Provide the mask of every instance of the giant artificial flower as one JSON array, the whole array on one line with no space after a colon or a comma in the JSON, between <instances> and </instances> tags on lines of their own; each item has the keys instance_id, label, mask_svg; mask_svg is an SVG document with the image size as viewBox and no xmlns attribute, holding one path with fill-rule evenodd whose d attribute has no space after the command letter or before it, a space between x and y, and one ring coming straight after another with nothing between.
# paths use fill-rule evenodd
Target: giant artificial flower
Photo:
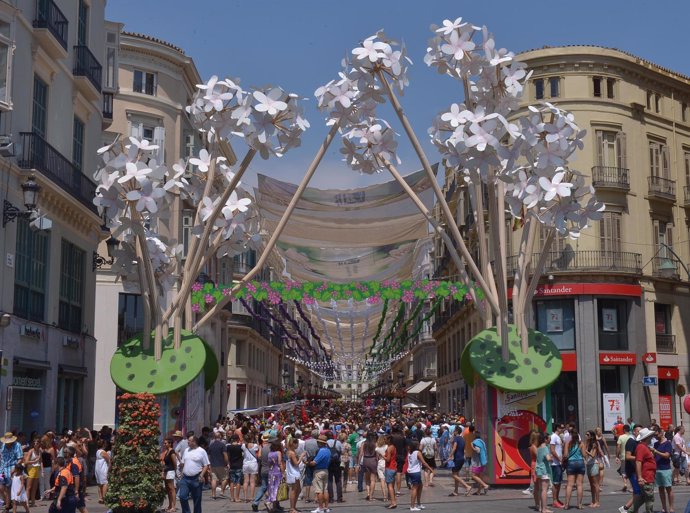
<instances>
[{"instance_id":1,"label":"giant artificial flower","mask_svg":"<svg viewBox=\"0 0 690 513\"><path fill-rule=\"evenodd\" d=\"M253 107L259 112L265 112L270 116L276 116L278 112L283 111L287 109L287 103L279 99L283 96L283 92L278 88L273 88L266 94L260 91L254 91L253 96L259 103Z\"/></svg>"},{"instance_id":2,"label":"giant artificial flower","mask_svg":"<svg viewBox=\"0 0 690 513\"><path fill-rule=\"evenodd\" d=\"M468 31L460 35L455 31L451 33L449 43L443 44L441 47L441 51L446 54L452 55L454 59L459 61L462 60L465 53L474 50L475 46L474 42L470 40L471 35Z\"/></svg>"}]
</instances>

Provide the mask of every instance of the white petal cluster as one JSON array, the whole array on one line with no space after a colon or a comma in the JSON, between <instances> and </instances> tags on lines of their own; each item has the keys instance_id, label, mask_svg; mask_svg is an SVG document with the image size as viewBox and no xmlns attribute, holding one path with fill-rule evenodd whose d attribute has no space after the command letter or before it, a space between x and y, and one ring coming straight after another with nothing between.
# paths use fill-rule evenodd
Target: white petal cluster
<instances>
[{"instance_id":1,"label":"white petal cluster","mask_svg":"<svg viewBox=\"0 0 690 513\"><path fill-rule=\"evenodd\" d=\"M228 140L233 136L241 137L266 160L272 155L281 156L290 149L299 146L301 135L309 126L296 95L287 93L280 88L271 86L259 89L243 90L239 85L239 81L231 79L220 80L214 75L206 84L197 85L198 91L191 103L186 109L198 129L206 133L209 142L214 142L219 138Z\"/></svg>"},{"instance_id":2,"label":"white petal cluster","mask_svg":"<svg viewBox=\"0 0 690 513\"><path fill-rule=\"evenodd\" d=\"M508 208L514 217L534 216L543 224L556 228L561 235L577 238L590 221L600 219L605 206L596 200L593 188L585 184L583 175L570 167L569 162L576 151L582 148L585 131L578 127L572 114L546 102L531 106L523 113L518 111L525 86L530 76L525 64L515 60L512 52L496 48L495 40L485 27L477 27L458 18L454 21L445 20L441 27L432 26L433 35L424 60L427 64L461 82L465 93L464 103L455 103L435 117L429 131L432 142L441 154L446 165L463 172L465 181L473 184L499 180L504 183Z\"/></svg>"},{"instance_id":3,"label":"white petal cluster","mask_svg":"<svg viewBox=\"0 0 690 513\"><path fill-rule=\"evenodd\" d=\"M319 88L315 92L319 108L328 112L327 122L329 126L340 121L343 147L340 151L344 156L344 160L353 170L369 174L380 171L384 166L384 159L393 162L399 162L396 151L395 133L385 121L377 118L376 112L377 106L385 102L385 92L377 79L377 73L383 73L397 91L402 92L408 83L407 70L411 63L404 46L386 38L384 32L379 32L365 40L342 61L343 68L337 80L333 80Z\"/></svg>"}]
</instances>

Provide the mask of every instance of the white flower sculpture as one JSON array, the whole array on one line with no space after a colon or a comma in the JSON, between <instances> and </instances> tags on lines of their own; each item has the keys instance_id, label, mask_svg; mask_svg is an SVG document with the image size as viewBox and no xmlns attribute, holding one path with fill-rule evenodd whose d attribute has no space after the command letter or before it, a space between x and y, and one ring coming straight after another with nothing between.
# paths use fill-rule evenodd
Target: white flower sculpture
<instances>
[{"instance_id":1,"label":"white flower sculpture","mask_svg":"<svg viewBox=\"0 0 690 513\"><path fill-rule=\"evenodd\" d=\"M198 91L187 110L196 127L205 137L206 147L187 161L176 162L170 168L152 158L158 147L145 140L132 137L123 142L119 141L100 149L104 164L95 175L99 183L94 200L112 233L121 242L112 268L125 279L138 281L145 301L144 347L148 347L151 330L155 332L155 354L159 359L162 351L161 341L167 334L167 326L175 324L175 349L179 348L182 316L187 316L187 325L191 325L189 301L191 287L211 258L236 255L260 244L258 214L248 194L239 187L241 177L257 152L262 157L281 156L292 147L299 146L301 133L310 125L304 118L296 96L275 87L244 91L236 80L219 80L215 75L205 84L197 85ZM169 218L171 205L178 198L197 213L187 256L182 254L182 245L174 238L163 237L159 231L160 221ZM232 137L243 139L249 148L240 165L228 166L228 143Z\"/></svg>"}]
</instances>

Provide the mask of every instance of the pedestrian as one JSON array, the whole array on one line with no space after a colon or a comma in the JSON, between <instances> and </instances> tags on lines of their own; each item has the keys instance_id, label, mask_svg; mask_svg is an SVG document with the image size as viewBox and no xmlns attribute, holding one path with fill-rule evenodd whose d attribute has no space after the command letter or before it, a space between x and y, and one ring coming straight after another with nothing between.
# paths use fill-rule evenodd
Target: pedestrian
<instances>
[{"instance_id":1,"label":"pedestrian","mask_svg":"<svg viewBox=\"0 0 690 513\"><path fill-rule=\"evenodd\" d=\"M350 468L350 462L352 449L348 441L348 436L345 430L342 430L338 437L338 439L342 445L341 464L341 474L343 493L347 493L347 486L349 482Z\"/></svg>"},{"instance_id":2,"label":"pedestrian","mask_svg":"<svg viewBox=\"0 0 690 513\"><path fill-rule=\"evenodd\" d=\"M178 463L177 456L173 448L174 439L170 438L165 438L163 444L163 449L160 456L161 463L163 467L163 474L166 493L168 500L168 506L165 510L165 513L174 513L176 510L176 492L175 488L176 474L176 470L178 467Z\"/></svg>"},{"instance_id":3,"label":"pedestrian","mask_svg":"<svg viewBox=\"0 0 690 513\"><path fill-rule=\"evenodd\" d=\"M637 477L635 459L635 453L638 442L636 441L640 430L640 426L634 426L631 430L631 435L626 442L625 447L625 472L630 484L632 495L628 500L625 505L619 508L619 512L624 513L632 506L635 497L640 495L641 491Z\"/></svg>"},{"instance_id":4,"label":"pedestrian","mask_svg":"<svg viewBox=\"0 0 690 513\"><path fill-rule=\"evenodd\" d=\"M227 469L224 473L225 477L224 482L229 482L230 498L231 502L240 502L240 492L242 488L244 478L243 473L244 451L240 442L240 437L234 432L230 437L230 443L224 446L224 459ZM222 437L222 435L219 431L215 436ZM245 502L248 497L245 492ZM213 470L213 460L211 469ZM218 468L218 473L222 470ZM220 479L221 475L216 478Z\"/></svg>"},{"instance_id":5,"label":"pedestrian","mask_svg":"<svg viewBox=\"0 0 690 513\"><path fill-rule=\"evenodd\" d=\"M393 427L391 440L396 450L396 462L397 466L396 471L396 481L395 485L396 495L400 497L401 489L402 477L404 473L403 469L406 460L407 450L407 443L400 424L396 423Z\"/></svg>"},{"instance_id":6,"label":"pedestrian","mask_svg":"<svg viewBox=\"0 0 690 513\"><path fill-rule=\"evenodd\" d=\"M672 442L673 450L672 460L674 469L673 473L674 479L674 484L679 484L681 475L685 477L687 484L690 484L690 476L687 475L687 450L684 435L685 430L683 425L676 427Z\"/></svg>"},{"instance_id":7,"label":"pedestrian","mask_svg":"<svg viewBox=\"0 0 690 513\"><path fill-rule=\"evenodd\" d=\"M564 423L558 423L550 438L549 444L551 459L551 471L553 490L552 504L554 508L563 508L563 505L560 501L560 491L563 474L563 441L561 437L565 429Z\"/></svg>"},{"instance_id":8,"label":"pedestrian","mask_svg":"<svg viewBox=\"0 0 690 513\"><path fill-rule=\"evenodd\" d=\"M384 476L387 488L389 503L386 509L393 509L397 508L397 499L395 491L395 480L397 472L397 451L395 446L392 442L392 437L389 433L386 440L386 452L384 456L385 467Z\"/></svg>"},{"instance_id":9,"label":"pedestrian","mask_svg":"<svg viewBox=\"0 0 690 513\"><path fill-rule=\"evenodd\" d=\"M267 511L272 512L276 508L278 501L277 497L278 489L285 471L285 467L284 463L281 443L278 439L274 439L270 444L270 451L268 455L268 484L267 499L265 503Z\"/></svg>"},{"instance_id":10,"label":"pedestrian","mask_svg":"<svg viewBox=\"0 0 690 513\"><path fill-rule=\"evenodd\" d=\"M369 501L372 500L376 485L376 480L378 476L377 471L377 465L376 442L377 438L375 432L369 432L361 448L361 465L365 471L365 482L367 495L365 500Z\"/></svg>"},{"instance_id":11,"label":"pedestrian","mask_svg":"<svg viewBox=\"0 0 690 513\"><path fill-rule=\"evenodd\" d=\"M304 449L306 454L305 459L305 469L303 481L303 485L304 489L303 494L304 501L308 503L312 502L311 495L311 489L313 485L314 470L314 466L310 464L314 459L319 449L319 445L317 440L319 435L319 430L314 428L311 432L311 437L305 441Z\"/></svg>"},{"instance_id":12,"label":"pedestrian","mask_svg":"<svg viewBox=\"0 0 690 513\"><path fill-rule=\"evenodd\" d=\"M590 507L594 508L599 507L600 495L600 491L599 470L601 449L596 437L596 431L590 430L585 433L585 449L584 454L586 465L586 471L589 481L592 499Z\"/></svg>"},{"instance_id":13,"label":"pedestrian","mask_svg":"<svg viewBox=\"0 0 690 513\"><path fill-rule=\"evenodd\" d=\"M62 513L75 513L77 504L75 483L73 474L71 470L71 464L70 460L64 457L59 457L55 460L60 470L57 471L54 483L55 507Z\"/></svg>"},{"instance_id":14,"label":"pedestrian","mask_svg":"<svg viewBox=\"0 0 690 513\"><path fill-rule=\"evenodd\" d=\"M84 465L81 460L76 456L77 450L77 444L67 445L64 449L64 454L70 463L71 470L74 476L75 486L77 493L77 501L76 508L82 513L87 513L86 504L86 483L87 485Z\"/></svg>"},{"instance_id":15,"label":"pedestrian","mask_svg":"<svg viewBox=\"0 0 690 513\"><path fill-rule=\"evenodd\" d=\"M30 512L27 498L26 477L24 473L24 467L22 463L16 463L12 473L11 488L11 493L12 509L13 513L16 513L17 509L17 505L23 506L26 513Z\"/></svg>"},{"instance_id":16,"label":"pedestrian","mask_svg":"<svg viewBox=\"0 0 690 513\"><path fill-rule=\"evenodd\" d=\"M547 508L547 495L549 487L551 475L550 471L551 467L551 456L549 447L547 444L547 437L545 434L536 432L535 444L538 447L534 456L535 461L534 470L534 497L536 509L540 513L553 513L553 511Z\"/></svg>"},{"instance_id":17,"label":"pedestrian","mask_svg":"<svg viewBox=\"0 0 690 513\"><path fill-rule=\"evenodd\" d=\"M410 502L410 511L421 511L424 507L421 502L423 488L422 477L422 470L424 469L433 472L426 462L419 448L419 442L413 439L408 446L407 463L406 476L411 487Z\"/></svg>"},{"instance_id":18,"label":"pedestrian","mask_svg":"<svg viewBox=\"0 0 690 513\"><path fill-rule=\"evenodd\" d=\"M330 463L330 451L327 445L327 436L318 434L317 441L319 448L313 460L308 464L314 469L313 480L313 485L316 494L317 506L311 513L326 513L329 511L328 479L328 467Z\"/></svg>"},{"instance_id":19,"label":"pedestrian","mask_svg":"<svg viewBox=\"0 0 690 513\"><path fill-rule=\"evenodd\" d=\"M658 439L652 450L656 463L656 468L655 483L658 488L662 506L662 511L669 513L674 512L674 494L672 484L672 471L671 464L672 444L666 437L664 430L660 429L657 434Z\"/></svg>"},{"instance_id":20,"label":"pedestrian","mask_svg":"<svg viewBox=\"0 0 690 513\"><path fill-rule=\"evenodd\" d=\"M44 493L53 488L53 484L50 479L55 465L56 467L56 452L53 443L52 432L47 432L41 439L41 445L42 449L41 456L41 493L43 497L42 500L48 500Z\"/></svg>"},{"instance_id":21,"label":"pedestrian","mask_svg":"<svg viewBox=\"0 0 690 513\"><path fill-rule=\"evenodd\" d=\"M340 503L344 502L343 495L342 474L342 470L341 466L342 460L343 447L340 441L336 439L330 431L326 431L327 443L330 453L330 458L328 470L328 490L330 501L336 500Z\"/></svg>"},{"instance_id":22,"label":"pedestrian","mask_svg":"<svg viewBox=\"0 0 690 513\"><path fill-rule=\"evenodd\" d=\"M637 480L640 489L640 493L634 497L632 508L628 510L637 513L641 505L645 504L645 513L654 513L654 493L656 474L656 461L649 447L655 432L647 428L642 428L639 433L636 440L638 442L635 451L635 460Z\"/></svg>"},{"instance_id":23,"label":"pedestrian","mask_svg":"<svg viewBox=\"0 0 690 513\"><path fill-rule=\"evenodd\" d=\"M431 436L431 431L428 427L425 431L425 435L420 442L420 449L427 465L432 471L424 473L425 483L429 488L434 486L433 482L434 472L436 465L437 444L435 439Z\"/></svg>"},{"instance_id":24,"label":"pedestrian","mask_svg":"<svg viewBox=\"0 0 690 513\"><path fill-rule=\"evenodd\" d=\"M471 493L472 488L461 476L461 472L465 464L465 441L461 434L461 429L457 428L455 429L453 438L446 465L451 468L452 476L454 483L454 491L448 495L451 496L459 496L459 484L464 487L466 496Z\"/></svg>"},{"instance_id":25,"label":"pedestrian","mask_svg":"<svg viewBox=\"0 0 690 513\"><path fill-rule=\"evenodd\" d=\"M0 440L2 444L0 447L0 493L7 509L9 508L11 498L10 496L11 478L15 465L23 460L23 453L20 445L17 441L17 437L11 432L7 432Z\"/></svg>"},{"instance_id":26,"label":"pedestrian","mask_svg":"<svg viewBox=\"0 0 690 513\"><path fill-rule=\"evenodd\" d=\"M250 498L254 497L256 489L256 483L259 472L259 465L257 453L258 445L254 443L254 433L248 432L245 436L245 441L242 445L243 457L242 471L244 480L243 485L243 491L246 502L250 502Z\"/></svg>"},{"instance_id":27,"label":"pedestrian","mask_svg":"<svg viewBox=\"0 0 690 513\"><path fill-rule=\"evenodd\" d=\"M273 436L266 430L261 436L262 444L259 454L260 485L256 492L252 505L252 511L258 511L258 504L265 494L267 492L269 476L268 471L269 469L268 456L270 452L270 444L278 438Z\"/></svg>"},{"instance_id":28,"label":"pedestrian","mask_svg":"<svg viewBox=\"0 0 690 513\"><path fill-rule=\"evenodd\" d=\"M610 468L610 456L607 443L601 427L596 427L594 430L596 436L596 440L599 446L599 454L598 459L599 473L598 477L599 481L599 490L600 492L604 485L604 477L605 469Z\"/></svg>"},{"instance_id":29,"label":"pedestrian","mask_svg":"<svg viewBox=\"0 0 690 513\"><path fill-rule=\"evenodd\" d=\"M287 442L286 465L286 482L289 489L290 513L300 513L296 506L300 491L300 485L301 469L305 452L298 456L296 451L300 441L296 438L292 438Z\"/></svg>"},{"instance_id":30,"label":"pedestrian","mask_svg":"<svg viewBox=\"0 0 690 513\"><path fill-rule=\"evenodd\" d=\"M30 508L31 507L35 506L35 499L38 491L40 478L41 478L41 456L42 450L40 440L37 436L32 441L32 446L26 453L24 457L24 464L27 471L27 485L26 490Z\"/></svg>"},{"instance_id":31,"label":"pedestrian","mask_svg":"<svg viewBox=\"0 0 690 513\"><path fill-rule=\"evenodd\" d=\"M375 453L376 451L377 463L377 477L381 486L383 501L386 502L387 498L387 494L385 480L385 468L386 464L385 459L385 455L387 450L386 437L384 434L379 434L377 439ZM371 497L374 498L375 488L375 483L372 487Z\"/></svg>"},{"instance_id":32,"label":"pedestrian","mask_svg":"<svg viewBox=\"0 0 690 513\"><path fill-rule=\"evenodd\" d=\"M94 467L94 471L96 482L98 486L99 504L104 504L105 497L107 492L108 484L108 477L111 461L109 450L109 442L100 438L97 441L97 446L96 459Z\"/></svg>"},{"instance_id":33,"label":"pedestrian","mask_svg":"<svg viewBox=\"0 0 690 513\"><path fill-rule=\"evenodd\" d=\"M180 461L182 475L178 485L178 496L182 509L182 513L190 513L189 500L191 498L193 502L194 513L202 513L202 485L207 475L210 471L210 463L207 452L203 448L199 447L199 439L194 435L187 437L187 448L184 452Z\"/></svg>"},{"instance_id":34,"label":"pedestrian","mask_svg":"<svg viewBox=\"0 0 690 513\"><path fill-rule=\"evenodd\" d=\"M583 509L583 498L584 494L583 487L583 481L586 470L584 456L586 449L585 445L581 439L577 428L572 427L569 431L570 435L569 441L564 444L563 453L567 459L566 469L567 479L565 503L563 503L564 509L568 509L570 504L573 488L576 487L578 509ZM597 470L597 480L598 478L598 468Z\"/></svg>"},{"instance_id":35,"label":"pedestrian","mask_svg":"<svg viewBox=\"0 0 690 513\"><path fill-rule=\"evenodd\" d=\"M628 492L628 478L626 473L625 458L625 447L627 442L630 437L630 426L626 424L623 427L623 433L619 435L616 444L616 461L619 466L618 472L623 481L623 485L622 492Z\"/></svg>"},{"instance_id":36,"label":"pedestrian","mask_svg":"<svg viewBox=\"0 0 690 513\"><path fill-rule=\"evenodd\" d=\"M490 487L481 477L488 462L488 452L485 443L481 437L481 433L477 430L474 430L474 434L475 438L472 443L472 448L473 452L471 462L471 478L478 486L477 494L482 494L486 495Z\"/></svg>"}]
</instances>

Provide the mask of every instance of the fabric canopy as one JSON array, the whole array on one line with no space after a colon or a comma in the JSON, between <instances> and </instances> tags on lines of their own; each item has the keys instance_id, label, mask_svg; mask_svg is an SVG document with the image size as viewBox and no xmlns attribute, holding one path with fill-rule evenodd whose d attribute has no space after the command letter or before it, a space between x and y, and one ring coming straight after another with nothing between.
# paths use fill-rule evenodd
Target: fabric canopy
<instances>
[{"instance_id":1,"label":"fabric canopy","mask_svg":"<svg viewBox=\"0 0 690 513\"><path fill-rule=\"evenodd\" d=\"M411 386L407 390L407 394L421 394L431 386L433 385L433 381L419 381L419 382Z\"/></svg>"}]
</instances>

